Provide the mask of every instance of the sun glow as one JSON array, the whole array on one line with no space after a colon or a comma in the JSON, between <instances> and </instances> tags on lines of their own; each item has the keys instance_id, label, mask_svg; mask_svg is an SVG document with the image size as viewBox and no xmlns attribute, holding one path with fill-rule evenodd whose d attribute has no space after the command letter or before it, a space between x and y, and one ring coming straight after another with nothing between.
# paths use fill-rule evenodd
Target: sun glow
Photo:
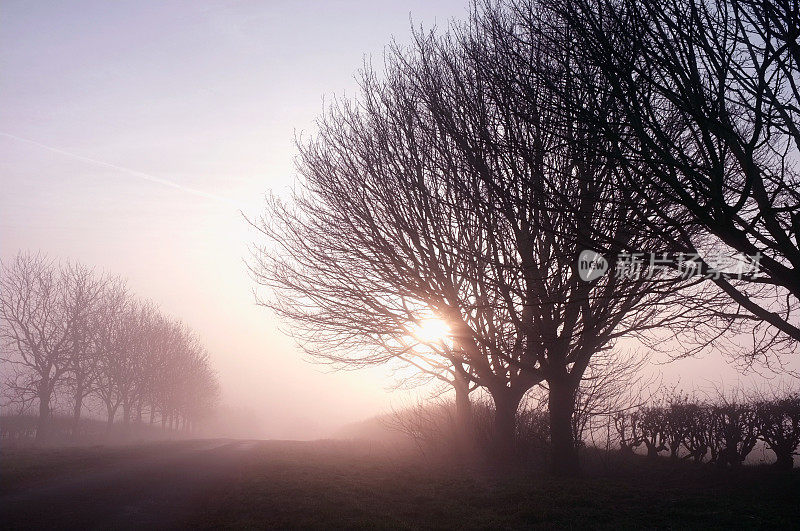
<instances>
[{"instance_id":1,"label":"sun glow","mask_svg":"<svg viewBox=\"0 0 800 531\"><path fill-rule=\"evenodd\" d=\"M412 328L411 333L417 340L423 343L430 344L446 343L450 340L452 333L451 329L445 321L437 318L428 318L420 321Z\"/></svg>"}]
</instances>

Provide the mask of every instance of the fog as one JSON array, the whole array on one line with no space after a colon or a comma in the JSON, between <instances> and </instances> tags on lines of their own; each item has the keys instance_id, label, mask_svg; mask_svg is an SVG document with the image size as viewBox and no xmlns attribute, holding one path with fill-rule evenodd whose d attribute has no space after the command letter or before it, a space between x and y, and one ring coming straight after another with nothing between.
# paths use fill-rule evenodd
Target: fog
<instances>
[{"instance_id":1,"label":"fog","mask_svg":"<svg viewBox=\"0 0 800 531\"><path fill-rule=\"evenodd\" d=\"M259 237L244 219L261 213L265 192L288 190L293 178L294 135L311 134L326 97L355 93L354 73L369 59L380 63L382 50L394 34L401 43L408 37L411 22L429 27L467 14L463 0L430 2L223 2L35 3L6 1L0 14L0 254L5 260L22 249L40 250L55 258L75 260L126 278L138 296L149 299L199 332L221 381L224 419L215 424L218 434L245 437L307 439L327 436L340 427L412 402L417 391L396 391L392 372L387 367L341 372L309 362L269 311L256 305L245 263L250 245ZM759 383L759 374L741 375L716 354L648 369L689 390L715 384Z\"/></svg>"},{"instance_id":2,"label":"fog","mask_svg":"<svg viewBox=\"0 0 800 531\"><path fill-rule=\"evenodd\" d=\"M127 278L133 291L190 324L204 339L223 386L223 403L255 421L250 437L307 438L323 436L342 423L357 420L387 407L391 398L385 387L392 383L386 370L337 373L305 362L291 340L279 332L271 315L255 305L243 260L254 237L240 213L258 214L266 191L288 187L293 175L293 135L311 129L324 97L354 91L353 73L363 64L364 54L379 57L391 34L408 35L409 15L428 24L465 13L463 1L430 3L326 2L197 2L141 3L70 2L38 4L7 2L0 13L0 124L0 249L5 259L22 249L41 250L52 257L76 260Z\"/></svg>"}]
</instances>

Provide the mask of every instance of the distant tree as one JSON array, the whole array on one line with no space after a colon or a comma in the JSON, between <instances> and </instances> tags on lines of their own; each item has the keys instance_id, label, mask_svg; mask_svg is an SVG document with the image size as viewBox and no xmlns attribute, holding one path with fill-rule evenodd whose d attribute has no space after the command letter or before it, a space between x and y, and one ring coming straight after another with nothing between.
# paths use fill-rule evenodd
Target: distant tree
<instances>
[{"instance_id":1,"label":"distant tree","mask_svg":"<svg viewBox=\"0 0 800 531\"><path fill-rule=\"evenodd\" d=\"M201 347L192 352L188 365L187 378L184 385L182 413L184 417L184 428L188 431L192 431L196 423L208 417L217 405L221 395L221 389L215 372L211 369L207 352Z\"/></svg>"},{"instance_id":2,"label":"distant tree","mask_svg":"<svg viewBox=\"0 0 800 531\"><path fill-rule=\"evenodd\" d=\"M711 445L712 423L710 412L710 408L705 404L694 402L687 403L683 411L684 415L686 432L685 433L684 444L688 452L688 455L697 462L702 462L709 451Z\"/></svg>"},{"instance_id":3,"label":"distant tree","mask_svg":"<svg viewBox=\"0 0 800 531\"><path fill-rule=\"evenodd\" d=\"M667 438L667 423L665 410L662 406L656 405L651 406L646 406L637 412L637 420L634 436L637 446L644 444L649 458L654 458L658 456L660 452L668 449Z\"/></svg>"},{"instance_id":4,"label":"distant tree","mask_svg":"<svg viewBox=\"0 0 800 531\"><path fill-rule=\"evenodd\" d=\"M617 434L620 450L625 454L632 454L634 450L639 444L637 436L638 430L638 421L639 417L638 412L619 411L613 414L612 419Z\"/></svg>"},{"instance_id":5,"label":"distant tree","mask_svg":"<svg viewBox=\"0 0 800 531\"><path fill-rule=\"evenodd\" d=\"M38 404L37 439L47 438L56 394L68 397L60 402L71 404L72 434L76 434L84 404L97 398L105 407L109 428L122 407L122 422L126 427L132 421L141 422L143 411L149 407L151 424L158 408L162 419L189 429L192 423L206 416L218 401L220 390L217 378L210 366L209 355L194 333L184 325L162 315L154 304L137 300L128 290L123 280L100 274L81 264L64 262L57 264L41 254L19 253L14 259L0 264L0 359L3 365L3 395L22 411L32 403Z\"/></svg>"},{"instance_id":6,"label":"distant tree","mask_svg":"<svg viewBox=\"0 0 800 531\"><path fill-rule=\"evenodd\" d=\"M181 325L160 313L156 311L146 324L147 330L147 346L142 364L142 373L139 406L140 411L146 404L149 411L149 423L154 424L157 412L159 411L163 419L166 409L165 396L168 383L168 368L172 355L180 348L183 330Z\"/></svg>"},{"instance_id":7,"label":"distant tree","mask_svg":"<svg viewBox=\"0 0 800 531\"><path fill-rule=\"evenodd\" d=\"M700 401L673 390L664 392L658 402L613 414L613 420L621 450L627 453L642 445L646 446L648 456L655 457L664 450L670 450L670 457L677 458L682 447L688 452L682 458L702 462L708 454L711 463L721 466L741 466L760 439L776 454L776 467L784 470L793 468L793 458L800 448L800 400L796 392L776 389L747 397L740 389L725 393L718 389L714 401Z\"/></svg>"},{"instance_id":8,"label":"distant tree","mask_svg":"<svg viewBox=\"0 0 800 531\"><path fill-rule=\"evenodd\" d=\"M723 399L721 403L712 407L711 413L712 417L712 425L715 431L715 439L721 443L721 451L717 452L716 463L722 465L740 466L755 446L758 439L758 425L755 408L745 401L727 400Z\"/></svg>"},{"instance_id":9,"label":"distant tree","mask_svg":"<svg viewBox=\"0 0 800 531\"><path fill-rule=\"evenodd\" d=\"M800 447L800 394L792 393L784 396L776 396L771 399L762 399L757 401L754 407L758 425L758 435L776 455L776 467L786 470L793 468L793 457Z\"/></svg>"},{"instance_id":10,"label":"distant tree","mask_svg":"<svg viewBox=\"0 0 800 531\"><path fill-rule=\"evenodd\" d=\"M98 334L102 299L109 280L105 276L97 274L87 267L79 264L65 264L61 270L63 319L70 323L66 348L68 352L66 364L65 382L72 394L73 405L73 431L77 430L85 400L93 391L99 368Z\"/></svg>"},{"instance_id":11,"label":"distant tree","mask_svg":"<svg viewBox=\"0 0 800 531\"><path fill-rule=\"evenodd\" d=\"M2 336L2 360L8 367L6 387L19 400L33 400L38 402L38 422L36 434L37 441L47 438L51 411L51 403L57 386L69 369L70 355L70 342L77 322L74 315L65 315L63 279L56 264L42 254L19 253L12 259L2 264L0 275L0 329Z\"/></svg>"},{"instance_id":12,"label":"distant tree","mask_svg":"<svg viewBox=\"0 0 800 531\"><path fill-rule=\"evenodd\" d=\"M107 288L101 303L101 319L98 326L99 330L98 335L99 370L95 390L97 396L105 406L109 426L113 424L117 411L131 388L133 365L129 358L136 332L132 325L132 309L133 301L124 282L118 281Z\"/></svg>"},{"instance_id":13,"label":"distant tree","mask_svg":"<svg viewBox=\"0 0 800 531\"><path fill-rule=\"evenodd\" d=\"M681 448L687 446L687 440L691 428L693 409L688 397L677 393L667 399L665 409L665 434L666 444L671 458L678 459Z\"/></svg>"},{"instance_id":14,"label":"distant tree","mask_svg":"<svg viewBox=\"0 0 800 531\"><path fill-rule=\"evenodd\" d=\"M141 414L143 403L147 397L148 388L153 378L150 365L150 359L155 348L155 343L158 339L154 329L159 313L154 304L148 301L136 301L129 306L121 325L125 333L127 348L121 351L118 362L122 370L117 373L119 378L117 384L122 396L123 422L126 426L133 421L141 422Z\"/></svg>"},{"instance_id":15,"label":"distant tree","mask_svg":"<svg viewBox=\"0 0 800 531\"><path fill-rule=\"evenodd\" d=\"M613 349L596 355L584 373L576 394L575 410L572 420L574 440L580 445L587 439L596 444L595 437L602 435L597 431L605 429L607 437L610 433L616 417L631 411L642 402L642 390L651 382L643 375L642 370L648 361L648 357L636 352L623 353ZM620 426L624 435L631 427L624 422ZM620 439L622 444L628 441Z\"/></svg>"}]
</instances>

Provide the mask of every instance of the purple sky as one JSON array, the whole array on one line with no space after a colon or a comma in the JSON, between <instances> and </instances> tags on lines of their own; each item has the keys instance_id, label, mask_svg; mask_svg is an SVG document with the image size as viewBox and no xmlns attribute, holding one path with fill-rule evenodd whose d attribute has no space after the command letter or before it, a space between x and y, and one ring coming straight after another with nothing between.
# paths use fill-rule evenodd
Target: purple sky
<instances>
[{"instance_id":1,"label":"purple sky","mask_svg":"<svg viewBox=\"0 0 800 531\"><path fill-rule=\"evenodd\" d=\"M367 55L380 62L382 50L394 34L401 42L408 37L410 22L443 26L451 17L464 18L466 1L187 2L18 2L5 0L0 9L0 256L7 257L22 249L42 250L54 257L75 259L128 278L135 293L158 302L166 312L183 319L202 335L220 374L227 405L252 408L263 421L263 437L311 437L323 435L340 423L364 418L410 398L385 391L393 382L387 369L331 374L303 360L291 341L278 333L270 313L255 307L242 261L254 236L238 213L257 214L265 191L285 189L292 180L293 132L313 132L312 121L322 108L323 97L355 93L353 75ZM673 380L680 372L682 384L739 377L717 359L691 360L666 369Z\"/></svg>"}]
</instances>

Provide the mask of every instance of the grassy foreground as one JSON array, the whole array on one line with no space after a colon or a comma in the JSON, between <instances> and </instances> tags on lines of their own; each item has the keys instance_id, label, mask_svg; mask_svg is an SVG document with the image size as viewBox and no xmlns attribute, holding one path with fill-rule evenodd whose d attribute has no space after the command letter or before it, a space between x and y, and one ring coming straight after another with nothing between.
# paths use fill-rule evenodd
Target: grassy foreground
<instances>
[{"instance_id":1,"label":"grassy foreground","mask_svg":"<svg viewBox=\"0 0 800 531\"><path fill-rule=\"evenodd\" d=\"M118 445L107 446L99 445L80 447L7 448L0 447L0 494L7 494L45 483L51 480L78 474L102 470L107 467L161 454L166 449L177 450L192 443L188 441L161 441L144 444Z\"/></svg>"},{"instance_id":2,"label":"grassy foreground","mask_svg":"<svg viewBox=\"0 0 800 531\"><path fill-rule=\"evenodd\" d=\"M204 490L180 527L207 528L452 528L731 528L794 528L800 520L800 468L785 474L763 467L746 467L739 470L722 470L662 459L653 464L637 458L593 456L583 477L569 480L553 478L539 471L518 469L509 473L453 466L360 443L326 441L310 442L270 441L247 444L226 467L225 477ZM66 476L74 478L169 451L179 453L187 443L172 442L120 448L95 447L52 450L5 450L0 453L0 483L5 494L55 482Z\"/></svg>"},{"instance_id":3,"label":"grassy foreground","mask_svg":"<svg viewBox=\"0 0 800 531\"><path fill-rule=\"evenodd\" d=\"M352 444L276 443L261 444L250 456L250 460L235 487L213 501L212 508L199 517L197 523L205 526L304 528L308 527L431 528L572 528L721 528L762 527L792 528L800 522L800 470L781 474L764 467L723 470L683 463L669 463L665 458L654 464L637 458L590 464L594 470L577 479L557 479L540 472L518 470L505 474L484 470L467 470L413 457L392 457L381 450Z\"/></svg>"}]
</instances>

